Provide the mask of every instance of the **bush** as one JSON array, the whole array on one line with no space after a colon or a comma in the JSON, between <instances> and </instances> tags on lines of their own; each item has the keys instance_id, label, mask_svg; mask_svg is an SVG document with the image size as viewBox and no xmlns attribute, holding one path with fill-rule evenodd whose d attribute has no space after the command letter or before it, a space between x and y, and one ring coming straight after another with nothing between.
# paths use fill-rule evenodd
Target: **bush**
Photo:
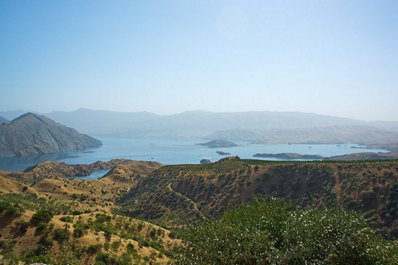
<instances>
[{"instance_id":1,"label":"bush","mask_svg":"<svg viewBox=\"0 0 398 265\"><path fill-rule=\"evenodd\" d=\"M29 225L29 222L22 220L21 220L17 222L16 225L19 233L22 234L26 233L28 229Z\"/></svg>"},{"instance_id":2,"label":"bush","mask_svg":"<svg viewBox=\"0 0 398 265\"><path fill-rule=\"evenodd\" d=\"M6 201L0 201L0 213L4 213L4 214L12 216L15 215L19 214L24 211L23 210L20 206L16 206Z\"/></svg>"},{"instance_id":3,"label":"bush","mask_svg":"<svg viewBox=\"0 0 398 265\"><path fill-rule=\"evenodd\" d=\"M251 205L247 205L225 214L218 220L209 221L197 227L193 228L184 235L185 246L178 257L178 264L348 264L398 264L398 257L392 249L392 243L379 238L372 229L368 227L363 218L356 214L342 211L309 209L305 210L295 210L291 205L284 203L281 199L267 198L256 202Z\"/></svg>"},{"instance_id":4,"label":"bush","mask_svg":"<svg viewBox=\"0 0 398 265\"><path fill-rule=\"evenodd\" d=\"M42 233L48 229L48 225L47 223L39 222L41 223L37 224L35 232L36 236L37 235Z\"/></svg>"},{"instance_id":5,"label":"bush","mask_svg":"<svg viewBox=\"0 0 398 265\"><path fill-rule=\"evenodd\" d=\"M73 218L69 216L64 216L60 218L60 221L64 222L71 223L73 222Z\"/></svg>"},{"instance_id":6,"label":"bush","mask_svg":"<svg viewBox=\"0 0 398 265\"><path fill-rule=\"evenodd\" d=\"M62 243L68 240L70 235L69 231L66 229L56 229L54 232L53 239L59 242L60 243Z\"/></svg>"},{"instance_id":7,"label":"bush","mask_svg":"<svg viewBox=\"0 0 398 265\"><path fill-rule=\"evenodd\" d=\"M121 243L120 241L114 241L113 243L112 241L111 248L114 252L117 252L120 247Z\"/></svg>"},{"instance_id":8,"label":"bush","mask_svg":"<svg viewBox=\"0 0 398 265\"><path fill-rule=\"evenodd\" d=\"M50 211L43 210L39 210L38 212L33 215L30 222L32 223L30 224L36 225L40 223L47 223L52 219L53 215Z\"/></svg>"},{"instance_id":9,"label":"bush","mask_svg":"<svg viewBox=\"0 0 398 265\"><path fill-rule=\"evenodd\" d=\"M87 253L92 255L93 254L97 253L102 247L102 245L100 244L92 244L94 245L90 245L87 249Z\"/></svg>"},{"instance_id":10,"label":"bush","mask_svg":"<svg viewBox=\"0 0 398 265\"><path fill-rule=\"evenodd\" d=\"M118 262L116 258L105 253L99 253L96 258L96 262L95 263L96 265L103 264L110 265L114 265L118 264Z\"/></svg>"},{"instance_id":11,"label":"bush","mask_svg":"<svg viewBox=\"0 0 398 265\"><path fill-rule=\"evenodd\" d=\"M86 229L84 225L83 224L79 224L74 228L73 235L75 238L79 238L83 236L86 232Z\"/></svg>"}]
</instances>

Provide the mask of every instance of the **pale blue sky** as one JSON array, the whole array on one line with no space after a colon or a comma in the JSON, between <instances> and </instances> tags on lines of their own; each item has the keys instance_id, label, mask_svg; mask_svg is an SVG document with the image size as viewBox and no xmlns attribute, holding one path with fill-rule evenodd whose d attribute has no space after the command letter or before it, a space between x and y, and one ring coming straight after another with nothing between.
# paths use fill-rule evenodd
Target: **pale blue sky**
<instances>
[{"instance_id":1,"label":"pale blue sky","mask_svg":"<svg viewBox=\"0 0 398 265\"><path fill-rule=\"evenodd\" d=\"M285 1L281 0L235 1L198 0L162 1L110 1L87 0L27 1L1 0L0 5L0 111L19 109L47 112L53 110L73 110L81 107L122 111L149 111L161 114L168 114L197 109L213 111L238 111L255 110L311 112L369 120L398 120L398 1L334 0Z\"/></svg>"}]
</instances>

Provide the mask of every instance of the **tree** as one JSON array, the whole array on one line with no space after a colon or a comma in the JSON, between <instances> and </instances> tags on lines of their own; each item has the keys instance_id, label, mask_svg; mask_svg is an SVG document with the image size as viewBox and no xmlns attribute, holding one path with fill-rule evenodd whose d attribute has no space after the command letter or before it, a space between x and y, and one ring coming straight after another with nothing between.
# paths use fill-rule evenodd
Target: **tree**
<instances>
[{"instance_id":1,"label":"tree","mask_svg":"<svg viewBox=\"0 0 398 265\"><path fill-rule=\"evenodd\" d=\"M398 246L377 236L374 230L368 227L364 219L356 213L326 209L322 210L314 209L295 209L292 205L275 198L265 198L227 213L217 220L211 220L189 230L184 236L185 246L181 249L177 259L177 264L348 264L398 264Z\"/></svg>"}]
</instances>

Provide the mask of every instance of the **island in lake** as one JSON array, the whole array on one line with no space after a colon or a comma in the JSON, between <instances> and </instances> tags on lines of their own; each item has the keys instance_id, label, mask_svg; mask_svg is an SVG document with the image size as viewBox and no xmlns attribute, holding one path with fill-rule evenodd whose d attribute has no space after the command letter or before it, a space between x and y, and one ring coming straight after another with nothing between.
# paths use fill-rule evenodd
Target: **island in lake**
<instances>
[{"instance_id":1,"label":"island in lake","mask_svg":"<svg viewBox=\"0 0 398 265\"><path fill-rule=\"evenodd\" d=\"M232 142L224 140L218 139L219 140L213 140L205 143L201 143L197 144L200 145L206 146L210 148L224 148L237 147L238 145Z\"/></svg>"},{"instance_id":2,"label":"island in lake","mask_svg":"<svg viewBox=\"0 0 398 265\"><path fill-rule=\"evenodd\" d=\"M366 152L362 153L349 154L336 156L325 157L320 155L310 155L294 153L280 153L276 154L258 153L252 156L254 157L265 158L275 158L285 160L296 160L294 159L301 160L299 159L306 160L330 160L335 161L344 160L348 161L351 160L355 161L362 160L383 160L398 159L398 152L376 152L378 153L372 152Z\"/></svg>"},{"instance_id":3,"label":"island in lake","mask_svg":"<svg viewBox=\"0 0 398 265\"><path fill-rule=\"evenodd\" d=\"M231 155L231 153L220 151L216 151L216 153L222 156L227 156Z\"/></svg>"},{"instance_id":4,"label":"island in lake","mask_svg":"<svg viewBox=\"0 0 398 265\"><path fill-rule=\"evenodd\" d=\"M252 156L254 157L269 158L288 159L288 160L293 159L315 159L324 159L325 157L318 155L310 155L294 153L280 153L276 154L262 153L258 153L254 155Z\"/></svg>"}]
</instances>

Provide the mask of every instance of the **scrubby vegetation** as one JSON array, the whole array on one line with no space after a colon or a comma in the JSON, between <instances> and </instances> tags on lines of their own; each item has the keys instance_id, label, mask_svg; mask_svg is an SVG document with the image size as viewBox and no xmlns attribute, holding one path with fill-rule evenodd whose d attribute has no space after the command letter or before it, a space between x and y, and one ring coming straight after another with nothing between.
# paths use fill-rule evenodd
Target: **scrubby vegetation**
<instances>
[{"instance_id":1,"label":"scrubby vegetation","mask_svg":"<svg viewBox=\"0 0 398 265\"><path fill-rule=\"evenodd\" d=\"M392 239L398 238L397 206L398 202L398 160L384 161L348 161L276 162L253 160L243 160L231 158L222 160L216 163L203 165L185 165L165 166L139 181L120 201L123 207L123 213L132 216L137 216L170 226L174 224L180 225L200 221L206 218L216 218L228 209L233 208L242 203L248 202L254 196L274 195L296 201L300 206L314 205L321 207L337 208L361 212L369 223L380 231L384 237Z\"/></svg>"},{"instance_id":2,"label":"scrubby vegetation","mask_svg":"<svg viewBox=\"0 0 398 265\"><path fill-rule=\"evenodd\" d=\"M258 200L252 204L243 206L233 211L226 213L219 219L207 222L191 229L184 235L185 243L178 258L178 264L316 264L343 264L348 265L365 264L398 264L398 243L387 241L377 236L375 231L371 229L360 215L350 212L326 209L320 210L311 208L307 209L296 209L292 205L275 198L269 198L262 200Z\"/></svg>"},{"instance_id":3,"label":"scrubby vegetation","mask_svg":"<svg viewBox=\"0 0 398 265\"><path fill-rule=\"evenodd\" d=\"M51 264L162 264L178 262L185 264L397 264L397 244L393 240L398 238L398 161L304 162L273 162L227 158L216 163L201 165L185 165L163 166L153 163L121 161L103 179L86 181L62 177L60 164L45 163L25 172L13 172L0 195L0 263L15 264L19 261L27 263L41 262ZM270 198L246 205L254 197L273 196L296 202L294 206L277 199ZM186 233L187 226L195 226Z\"/></svg>"}]
</instances>

